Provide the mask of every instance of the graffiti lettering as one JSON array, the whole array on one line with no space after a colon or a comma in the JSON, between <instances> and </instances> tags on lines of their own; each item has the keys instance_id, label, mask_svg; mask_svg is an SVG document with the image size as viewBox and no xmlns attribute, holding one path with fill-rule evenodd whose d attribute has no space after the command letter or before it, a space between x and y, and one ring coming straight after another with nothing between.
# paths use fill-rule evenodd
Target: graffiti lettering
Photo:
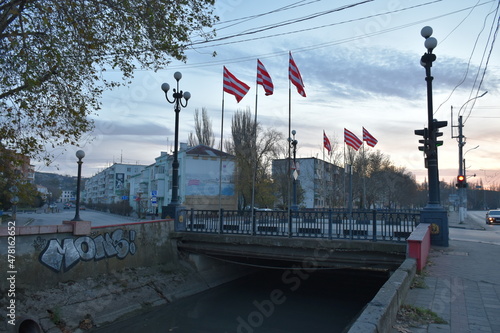
<instances>
[{"instance_id":1,"label":"graffiti lettering","mask_svg":"<svg viewBox=\"0 0 500 333\"><path fill-rule=\"evenodd\" d=\"M126 232L120 228L110 233L106 233L93 238L87 236L83 236L75 239L69 238L62 240L62 244L56 239L51 239L45 248L40 254L40 262L56 272L67 271L80 261L101 260L105 258L116 257L123 260L129 253L133 256L136 252L135 238L136 232L132 230L128 232L128 240L125 236Z\"/></svg>"}]
</instances>

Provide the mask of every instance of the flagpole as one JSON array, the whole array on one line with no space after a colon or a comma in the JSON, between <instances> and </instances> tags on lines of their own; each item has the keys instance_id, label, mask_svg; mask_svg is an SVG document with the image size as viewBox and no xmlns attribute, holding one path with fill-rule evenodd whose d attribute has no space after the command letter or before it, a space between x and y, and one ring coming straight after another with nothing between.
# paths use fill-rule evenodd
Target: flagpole
<instances>
[{"instance_id":1,"label":"flagpole","mask_svg":"<svg viewBox=\"0 0 500 333\"><path fill-rule=\"evenodd\" d=\"M254 162L255 162L253 170L252 183L252 187L251 208L251 214L252 222L254 219L255 195L255 191L256 175L258 165L257 158L257 118L258 96L258 83L256 79L256 85L255 106L254 131L253 135L254 143L254 151L255 155Z\"/></svg>"},{"instance_id":2,"label":"flagpole","mask_svg":"<svg viewBox=\"0 0 500 333\"><path fill-rule=\"evenodd\" d=\"M363 142L362 149L362 153L363 159L362 157L363 165L363 208L367 209L366 208L366 162L365 147L364 140Z\"/></svg>"},{"instance_id":3,"label":"flagpole","mask_svg":"<svg viewBox=\"0 0 500 333\"><path fill-rule=\"evenodd\" d=\"M345 133L344 134L344 138L343 151L344 169L344 183L343 200L343 204L344 208L347 203L346 198L346 175L347 169L346 152Z\"/></svg>"},{"instance_id":4,"label":"flagpole","mask_svg":"<svg viewBox=\"0 0 500 333\"><path fill-rule=\"evenodd\" d=\"M291 183L292 179L291 174L291 141L291 83L290 79L288 80L289 86L289 112L288 137L287 141L288 147L288 180L287 185L288 183L287 189L288 187L288 202L287 206L288 206L289 228L289 233L291 236L291 225L292 221L291 214Z\"/></svg>"},{"instance_id":5,"label":"flagpole","mask_svg":"<svg viewBox=\"0 0 500 333\"><path fill-rule=\"evenodd\" d=\"M326 164L325 157L325 152L324 141L325 133L323 130L323 150L322 148L323 156L323 176L322 174L323 182L322 190L323 194L323 207L321 208L325 208L326 204L325 205L327 196L326 194L327 190L326 184L327 184L326 178L325 165Z\"/></svg>"},{"instance_id":6,"label":"flagpole","mask_svg":"<svg viewBox=\"0 0 500 333\"><path fill-rule=\"evenodd\" d=\"M223 134L224 114L224 92L223 90L222 99L222 106L221 125L221 129L220 148L221 154L220 158L219 173L219 212L221 215L222 211L222 202L221 198L222 192L222 162L223 142Z\"/></svg>"}]
</instances>

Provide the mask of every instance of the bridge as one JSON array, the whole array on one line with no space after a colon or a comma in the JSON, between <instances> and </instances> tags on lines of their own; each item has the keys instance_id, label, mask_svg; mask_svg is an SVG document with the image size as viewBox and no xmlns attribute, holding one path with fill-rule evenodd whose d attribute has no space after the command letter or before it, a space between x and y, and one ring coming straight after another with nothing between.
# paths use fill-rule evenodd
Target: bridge
<instances>
[{"instance_id":1,"label":"bridge","mask_svg":"<svg viewBox=\"0 0 500 333\"><path fill-rule=\"evenodd\" d=\"M260 267L307 269L350 269L380 271L394 271L406 257L406 239L420 222L420 211L361 210L351 211L344 210L300 211L260 211L248 212L221 210L196 210L192 209L181 212L177 229L171 236L177 240L177 248L188 253L202 255L225 261Z\"/></svg>"}]
</instances>

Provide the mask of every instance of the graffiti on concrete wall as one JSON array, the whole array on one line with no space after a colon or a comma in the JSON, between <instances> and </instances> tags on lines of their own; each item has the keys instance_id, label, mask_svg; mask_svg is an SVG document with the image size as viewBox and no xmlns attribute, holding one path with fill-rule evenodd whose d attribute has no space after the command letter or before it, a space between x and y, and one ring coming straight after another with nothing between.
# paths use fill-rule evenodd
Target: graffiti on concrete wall
<instances>
[{"instance_id":1,"label":"graffiti on concrete wall","mask_svg":"<svg viewBox=\"0 0 500 333\"><path fill-rule=\"evenodd\" d=\"M80 261L96 261L108 258L115 257L119 259L123 259L129 254L134 255L137 251L135 243L136 231L130 230L127 238L127 232L121 229L117 229L111 233L102 234L92 238L88 236L84 236L77 238L66 238L61 242L57 239L51 239L47 244L45 248L40 254L39 259L41 263L57 272L64 271L68 271Z\"/></svg>"}]
</instances>

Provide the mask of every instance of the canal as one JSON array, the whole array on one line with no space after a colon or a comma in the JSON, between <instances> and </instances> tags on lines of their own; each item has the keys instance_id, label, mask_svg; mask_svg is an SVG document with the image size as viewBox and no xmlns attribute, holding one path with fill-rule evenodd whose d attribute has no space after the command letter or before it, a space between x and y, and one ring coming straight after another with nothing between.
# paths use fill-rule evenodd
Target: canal
<instances>
[{"instance_id":1,"label":"canal","mask_svg":"<svg viewBox=\"0 0 500 333\"><path fill-rule=\"evenodd\" d=\"M387 274L333 270L276 270L266 269L210 290L161 306L156 307L148 312L93 330L96 333L174 332L181 333L222 333L226 332L249 333L343 332L357 316L363 308L374 296L387 279Z\"/></svg>"}]
</instances>

